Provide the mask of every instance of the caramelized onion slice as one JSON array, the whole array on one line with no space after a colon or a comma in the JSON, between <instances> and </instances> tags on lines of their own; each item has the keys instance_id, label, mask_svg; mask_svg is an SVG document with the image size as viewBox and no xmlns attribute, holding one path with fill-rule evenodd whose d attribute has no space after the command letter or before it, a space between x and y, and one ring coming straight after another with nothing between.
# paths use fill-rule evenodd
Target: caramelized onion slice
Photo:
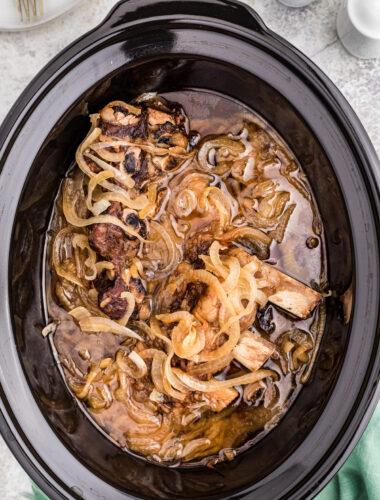
<instances>
[{"instance_id":1,"label":"caramelized onion slice","mask_svg":"<svg viewBox=\"0 0 380 500\"><path fill-rule=\"evenodd\" d=\"M124 161L126 153L125 151L117 152L111 152L107 149L105 148L101 148L97 149L95 148L96 144L96 143L90 146L91 149L95 151L99 155L102 160L113 163L120 163Z\"/></svg>"},{"instance_id":2,"label":"caramelized onion slice","mask_svg":"<svg viewBox=\"0 0 380 500\"><path fill-rule=\"evenodd\" d=\"M154 354L152 363L151 374L154 385L158 392L166 394L172 398L183 401L186 397L186 394L174 388L172 382L175 377L172 373L171 364L171 360L173 355L173 351L171 348L168 355L161 351L156 351ZM183 387L179 380L178 383Z\"/></svg>"},{"instance_id":3,"label":"caramelized onion slice","mask_svg":"<svg viewBox=\"0 0 380 500\"><path fill-rule=\"evenodd\" d=\"M125 313L122 318L117 321L120 325L125 326L128 322L134 310L135 306L135 298L133 294L129 292L122 292L120 296L121 298L125 298L127 301L127 309Z\"/></svg>"},{"instance_id":4,"label":"caramelized onion slice","mask_svg":"<svg viewBox=\"0 0 380 500\"><path fill-rule=\"evenodd\" d=\"M57 322L53 321L47 325L42 329L41 333L43 337L47 337L50 334L54 333L57 328Z\"/></svg>"},{"instance_id":5,"label":"caramelized onion slice","mask_svg":"<svg viewBox=\"0 0 380 500\"><path fill-rule=\"evenodd\" d=\"M230 168L232 161L236 159L245 151L245 147L242 142L224 135L216 136L206 137L201 143L197 156L199 166L202 170L220 175L224 174ZM217 161L216 156L221 156L226 159ZM211 163L209 157L214 156L215 161ZM222 155L217 154L222 152Z\"/></svg>"},{"instance_id":6,"label":"caramelized onion slice","mask_svg":"<svg viewBox=\"0 0 380 500\"><path fill-rule=\"evenodd\" d=\"M92 333L103 332L109 332L117 335L129 337L134 338L139 340L143 340L140 335L128 328L119 324L112 320L107 318L91 316L83 319L79 321L79 323L81 330Z\"/></svg>"},{"instance_id":7,"label":"caramelized onion slice","mask_svg":"<svg viewBox=\"0 0 380 500\"><path fill-rule=\"evenodd\" d=\"M175 354L181 358L190 360L195 355L202 351L205 345L205 337L204 330L201 328L196 329L194 316L188 312L184 311L179 311L169 314L161 314L156 316L158 320L159 320L166 324L169 324L174 322L178 322L178 325L174 327L171 333L173 349Z\"/></svg>"},{"instance_id":8,"label":"caramelized onion slice","mask_svg":"<svg viewBox=\"0 0 380 500\"><path fill-rule=\"evenodd\" d=\"M72 239L73 249L78 247L82 249L82 250L86 250L88 254L88 258L86 259L84 263L87 269L91 270L91 274L85 274L85 278L88 280L94 280L97 274L96 263L96 254L94 250L90 247L87 236L83 234L75 234Z\"/></svg>"},{"instance_id":9,"label":"caramelized onion slice","mask_svg":"<svg viewBox=\"0 0 380 500\"><path fill-rule=\"evenodd\" d=\"M224 193L218 188L214 186L208 186L203 192L199 200L198 207L201 213L206 213L209 209L209 204L213 205L216 209L219 215L219 230L223 230L230 221L231 215L231 206L232 204L228 196Z\"/></svg>"},{"instance_id":10,"label":"caramelized onion slice","mask_svg":"<svg viewBox=\"0 0 380 500\"><path fill-rule=\"evenodd\" d=\"M126 174L120 170L116 168L109 163L94 155L86 151L85 155L89 158L105 171L112 172L115 178L116 179L127 188L131 188L135 185L135 181L132 178L130 174Z\"/></svg>"},{"instance_id":11,"label":"caramelized onion slice","mask_svg":"<svg viewBox=\"0 0 380 500\"><path fill-rule=\"evenodd\" d=\"M215 268L217 272L223 279L227 278L229 274L228 270L221 261L219 253L222 248L218 241L214 241L211 245L209 251L211 262Z\"/></svg>"},{"instance_id":12,"label":"caramelized onion slice","mask_svg":"<svg viewBox=\"0 0 380 500\"><path fill-rule=\"evenodd\" d=\"M119 190L114 192L112 191L98 194L94 193L93 198L97 203L104 203L114 201L119 202L126 207L132 209L140 211L149 205L146 195L142 194L133 199L129 197L126 191L116 185L110 184L110 186L114 186L116 187L111 189L117 189ZM100 183L101 185L105 183L105 182Z\"/></svg>"},{"instance_id":13,"label":"caramelized onion slice","mask_svg":"<svg viewBox=\"0 0 380 500\"><path fill-rule=\"evenodd\" d=\"M72 228L68 227L65 227L57 234L54 240L53 244L52 253L52 257L54 268L57 274L61 277L83 288L83 284L80 278L73 273L62 268L61 255L62 248L65 252L67 250L66 243L66 238L71 237L70 241L70 245L72 245Z\"/></svg>"},{"instance_id":14,"label":"caramelized onion slice","mask_svg":"<svg viewBox=\"0 0 380 500\"><path fill-rule=\"evenodd\" d=\"M268 377L273 377L277 378L277 373L271 370L264 369L249 373L241 376L226 380L220 380L201 381L189 375L177 368L173 368L175 375L180 379L182 383L190 389L201 392L211 392L226 388L253 383Z\"/></svg>"},{"instance_id":15,"label":"caramelized onion slice","mask_svg":"<svg viewBox=\"0 0 380 500\"><path fill-rule=\"evenodd\" d=\"M178 249L172 236L162 224L155 221L150 221L150 229L153 233L153 237L151 241L147 242L150 245L156 245L160 244L164 249L165 254L160 259L159 268L150 270L154 273L154 279L163 278L172 272L178 264L180 258ZM146 258L144 263L148 267L150 259ZM145 249L146 253L147 249Z\"/></svg>"},{"instance_id":16,"label":"caramelized onion slice","mask_svg":"<svg viewBox=\"0 0 380 500\"><path fill-rule=\"evenodd\" d=\"M176 376L171 365L171 361L174 354L173 348L170 348L168 354L164 363L164 371L163 382L166 393L173 398L182 401L186 400L187 394L187 388L182 383Z\"/></svg>"},{"instance_id":17,"label":"caramelized onion slice","mask_svg":"<svg viewBox=\"0 0 380 500\"><path fill-rule=\"evenodd\" d=\"M238 285L241 269L240 264L237 258L233 257L229 257L225 259L225 263L229 268L229 274L225 279L222 285L227 293L236 288Z\"/></svg>"},{"instance_id":18,"label":"caramelized onion slice","mask_svg":"<svg viewBox=\"0 0 380 500\"><path fill-rule=\"evenodd\" d=\"M119 369L124 371L132 377L138 379L143 377L148 373L147 367L145 362L136 351L131 351L127 357L125 351L119 350L116 355L116 363Z\"/></svg>"},{"instance_id":19,"label":"caramelized onion slice","mask_svg":"<svg viewBox=\"0 0 380 500\"><path fill-rule=\"evenodd\" d=\"M224 241L233 241L238 238L245 237L254 239L259 241L266 245L270 245L272 239L265 233L259 229L248 226L242 226L244 227L239 227L231 230L218 237L219 240Z\"/></svg>"},{"instance_id":20,"label":"caramelized onion slice","mask_svg":"<svg viewBox=\"0 0 380 500\"><path fill-rule=\"evenodd\" d=\"M186 372L190 375L199 375L212 374L216 373L224 368L229 365L233 358L234 358L234 354L231 352L226 355L226 356L213 361L202 363L194 366Z\"/></svg>"},{"instance_id":21,"label":"caramelized onion slice","mask_svg":"<svg viewBox=\"0 0 380 500\"><path fill-rule=\"evenodd\" d=\"M94 204L93 205L92 198L94 190L98 184L107 179L114 177L114 173L109 171L102 171L97 174L91 178L88 184L88 189L86 201L86 205L89 211L93 213L93 215L98 215L104 211L110 206L110 202L107 200L101 199Z\"/></svg>"},{"instance_id":22,"label":"caramelized onion slice","mask_svg":"<svg viewBox=\"0 0 380 500\"><path fill-rule=\"evenodd\" d=\"M98 375L100 372L100 368L97 366L92 366L89 373L86 381L85 384L80 391L76 393L76 395L79 399L83 399L87 397L89 393L90 387L92 383Z\"/></svg>"},{"instance_id":23,"label":"caramelized onion slice","mask_svg":"<svg viewBox=\"0 0 380 500\"><path fill-rule=\"evenodd\" d=\"M239 321L234 321L230 326L227 331L228 339L223 345L212 351L206 352L202 352L195 356L194 356L193 360L197 363L205 362L209 362L217 360L226 356L232 351L237 344L239 340L240 336L240 330Z\"/></svg>"},{"instance_id":24,"label":"caramelized onion slice","mask_svg":"<svg viewBox=\"0 0 380 500\"><path fill-rule=\"evenodd\" d=\"M152 380L156 389L160 393L165 393L165 391L163 383L163 379L164 363L166 359L166 354L163 352L158 350L154 353L152 362L151 373Z\"/></svg>"},{"instance_id":25,"label":"caramelized onion slice","mask_svg":"<svg viewBox=\"0 0 380 500\"><path fill-rule=\"evenodd\" d=\"M84 319L87 318L91 317L91 313L88 310L88 309L82 306L80 306L71 310L69 313L77 322L79 322Z\"/></svg>"},{"instance_id":26,"label":"caramelized onion slice","mask_svg":"<svg viewBox=\"0 0 380 500\"><path fill-rule=\"evenodd\" d=\"M180 218L189 216L192 212L196 209L198 200L195 192L189 188L185 188L178 193L173 203L175 214Z\"/></svg>"},{"instance_id":27,"label":"caramelized onion slice","mask_svg":"<svg viewBox=\"0 0 380 500\"><path fill-rule=\"evenodd\" d=\"M95 264L97 274L99 274L104 270L112 270L114 269L114 265L112 262L108 261L100 261Z\"/></svg>"},{"instance_id":28,"label":"caramelized onion slice","mask_svg":"<svg viewBox=\"0 0 380 500\"><path fill-rule=\"evenodd\" d=\"M241 294L238 298L238 304L236 304L235 309L238 309L239 305L239 313L235 316L228 319L225 325L221 328L220 332L223 332L227 330L233 322L239 320L245 316L249 315L255 310L256 302L260 302L262 298L257 288L255 277L242 268L240 271L240 285L244 286L245 296L248 300L247 304L242 310L241 298ZM252 322L255 321L253 317ZM237 288L235 290L237 292L238 292ZM266 296L264 295L266 301Z\"/></svg>"}]
</instances>

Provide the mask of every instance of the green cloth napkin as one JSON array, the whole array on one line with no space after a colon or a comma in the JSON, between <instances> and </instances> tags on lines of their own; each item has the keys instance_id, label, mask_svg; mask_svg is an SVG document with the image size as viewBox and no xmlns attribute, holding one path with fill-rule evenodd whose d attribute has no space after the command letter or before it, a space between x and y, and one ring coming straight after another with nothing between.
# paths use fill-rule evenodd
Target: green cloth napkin
<instances>
[{"instance_id":1,"label":"green cloth napkin","mask_svg":"<svg viewBox=\"0 0 380 500\"><path fill-rule=\"evenodd\" d=\"M39 489L37 485L35 485L32 481L32 492L34 493L24 493L22 496L27 499L32 500L49 500L49 498Z\"/></svg>"},{"instance_id":2,"label":"green cloth napkin","mask_svg":"<svg viewBox=\"0 0 380 500\"><path fill-rule=\"evenodd\" d=\"M380 403L376 409L369 424L359 442L341 469L321 492L317 495L316 500L380 500Z\"/></svg>"},{"instance_id":3,"label":"green cloth napkin","mask_svg":"<svg viewBox=\"0 0 380 500\"><path fill-rule=\"evenodd\" d=\"M340 470L322 491L317 496L315 500L380 500L380 403L376 409L372 418L368 426L356 447ZM33 483L33 495L25 495L27 498L35 500L49 500Z\"/></svg>"}]
</instances>

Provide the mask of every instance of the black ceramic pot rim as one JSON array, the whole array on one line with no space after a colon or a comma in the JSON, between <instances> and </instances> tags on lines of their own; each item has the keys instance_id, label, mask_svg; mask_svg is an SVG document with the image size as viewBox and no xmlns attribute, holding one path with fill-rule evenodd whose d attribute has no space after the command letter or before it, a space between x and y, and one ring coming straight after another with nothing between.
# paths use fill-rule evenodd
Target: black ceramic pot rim
<instances>
[{"instance_id":1,"label":"black ceramic pot rim","mask_svg":"<svg viewBox=\"0 0 380 500\"><path fill-rule=\"evenodd\" d=\"M129 16L125 19L118 19L120 11L125 2L117 4L102 24L69 46L43 69L27 88L11 110L0 131L0 145L3 164L14 141L34 108L51 87L57 83L64 72L68 72L77 60L88 56L96 50L100 50L104 41L119 34L156 22L186 26L193 24L225 32L230 36L246 40L271 53L289 67L296 74L301 74L334 117L337 124L342 129L358 159L374 214L380 214L379 190L380 185L378 160L369 139L355 114L338 90L316 66L289 44L268 29L254 11L245 5L237 2L217 0L208 2L178 2L166 1L155 4L149 1L129 2ZM378 350L374 349L368 371L362 385L362 390L356 404L360 411L352 414L336 439L337 446L331 442L330 454L319 468L318 484L315 484L315 471L311 471L304 483L297 485L297 491L289 491L286 496L311 496L321 489L342 464L352 450L365 428L380 396L380 389L378 385L380 358ZM63 488L61 479L48 472L48 465L37 461L27 440L17 422L7 400L3 385L1 389L1 407L0 430L16 457L36 483L52 498L64 498L69 495L78 496L78 492ZM5 378L0 369L0 380L2 384ZM373 292L378 298L378 289ZM380 335L378 317L377 330ZM378 263L378 248L376 256ZM377 234L379 229L377 220Z\"/></svg>"}]
</instances>

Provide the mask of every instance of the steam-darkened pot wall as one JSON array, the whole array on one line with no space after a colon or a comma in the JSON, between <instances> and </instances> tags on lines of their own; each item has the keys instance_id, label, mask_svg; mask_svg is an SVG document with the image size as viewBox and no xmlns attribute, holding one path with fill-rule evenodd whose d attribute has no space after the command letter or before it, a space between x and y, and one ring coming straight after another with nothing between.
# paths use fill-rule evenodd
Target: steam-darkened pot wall
<instances>
[{"instance_id":1,"label":"steam-darkened pot wall","mask_svg":"<svg viewBox=\"0 0 380 500\"><path fill-rule=\"evenodd\" d=\"M167 498L174 494L182 498L217 495L222 496L248 486L274 470L303 440L316 423L328 399L339 369L346 343L349 325L343 325L340 302L332 297L327 300L327 326L313 377L279 425L251 449L230 463L217 466L217 472L205 468L183 471L158 467L124 453L106 439L85 417L73 400L62 379L53 357L49 342L41 337L41 330L45 324L42 280L45 233L59 184L73 161L75 151L88 129L88 113L96 112L109 101L117 99L128 100L143 92L156 91L161 92L186 88L203 88L229 95L255 110L274 126L291 147L308 175L320 209L326 233L329 284L339 297L351 283L353 268L349 223L344 202L331 166L314 134L321 134L321 130L310 130L305 120L285 98L272 87L253 75L232 65L204 59L171 57L125 67L94 85L65 113L54 127L34 161L20 201L13 235L10 273L11 287L11 307L16 338L26 376L41 410L63 442L81 461L106 480L136 495Z\"/></svg>"}]
</instances>

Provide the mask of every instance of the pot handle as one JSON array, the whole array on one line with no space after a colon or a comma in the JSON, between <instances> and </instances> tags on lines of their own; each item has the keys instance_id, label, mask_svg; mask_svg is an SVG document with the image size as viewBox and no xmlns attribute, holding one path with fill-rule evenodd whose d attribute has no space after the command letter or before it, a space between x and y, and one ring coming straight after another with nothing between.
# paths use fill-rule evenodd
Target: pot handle
<instances>
[{"instance_id":1,"label":"pot handle","mask_svg":"<svg viewBox=\"0 0 380 500\"><path fill-rule=\"evenodd\" d=\"M187 23L192 20L208 19L217 23L220 21L224 24L235 25L240 28L247 28L256 32L264 34L270 34L271 32L267 27L258 14L252 8L247 5L235 0L120 0L113 8L104 20L93 32L98 33L102 36L107 33L110 33L134 27L143 22L145 23L159 19L165 21L169 24L181 22Z\"/></svg>"}]
</instances>

